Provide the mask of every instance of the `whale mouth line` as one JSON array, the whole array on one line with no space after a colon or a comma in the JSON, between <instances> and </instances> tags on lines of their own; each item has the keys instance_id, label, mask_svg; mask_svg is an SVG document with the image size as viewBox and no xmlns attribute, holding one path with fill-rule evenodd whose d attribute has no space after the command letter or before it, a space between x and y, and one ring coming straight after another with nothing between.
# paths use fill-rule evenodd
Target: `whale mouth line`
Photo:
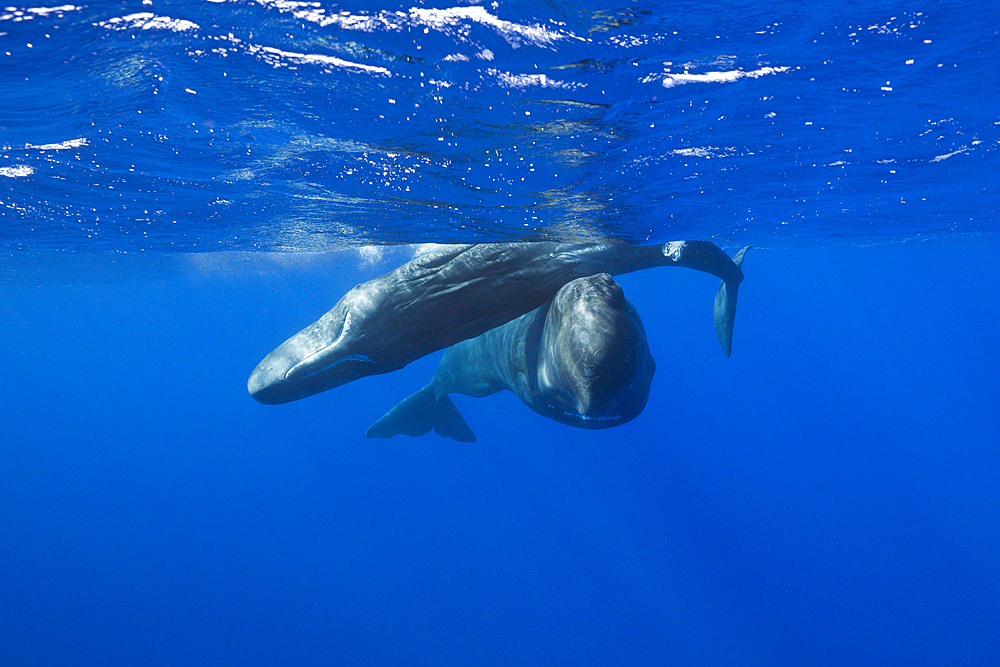
<instances>
[{"instance_id":1,"label":"whale mouth line","mask_svg":"<svg viewBox=\"0 0 1000 667\"><path fill-rule=\"evenodd\" d=\"M615 421L622 419L623 415L619 414L611 415L591 416L581 413L574 413L566 412L565 414L579 418L586 421L598 422Z\"/></svg>"},{"instance_id":2,"label":"whale mouth line","mask_svg":"<svg viewBox=\"0 0 1000 667\"><path fill-rule=\"evenodd\" d=\"M548 408L559 412L566 417L573 418L588 422L608 422L619 421L625 418L625 414L621 413L598 415L588 415L578 411L574 411L558 408L553 404L549 404Z\"/></svg>"},{"instance_id":3,"label":"whale mouth line","mask_svg":"<svg viewBox=\"0 0 1000 667\"><path fill-rule=\"evenodd\" d=\"M311 371L302 367L310 365L310 360L330 349L335 344L332 344L309 356L296 364L286 372L283 380L287 381L300 380L306 380L325 371L329 370L346 361L357 361L369 363L376 363L369 357L362 354L358 354L346 355L329 364L322 366Z\"/></svg>"}]
</instances>

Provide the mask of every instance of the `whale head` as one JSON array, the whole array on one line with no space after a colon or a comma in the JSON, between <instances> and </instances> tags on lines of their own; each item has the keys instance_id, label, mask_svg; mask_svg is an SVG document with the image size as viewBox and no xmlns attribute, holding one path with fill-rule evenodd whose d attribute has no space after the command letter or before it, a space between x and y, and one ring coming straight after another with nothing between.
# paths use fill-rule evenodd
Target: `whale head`
<instances>
[{"instance_id":1,"label":"whale head","mask_svg":"<svg viewBox=\"0 0 1000 667\"><path fill-rule=\"evenodd\" d=\"M645 407L655 367L640 318L618 284L607 274L602 273L570 282L559 291L549 306L538 351L537 376L538 395L535 408L540 413L564 424L590 429L607 428L625 423L638 416Z\"/></svg>"},{"instance_id":2,"label":"whale head","mask_svg":"<svg viewBox=\"0 0 1000 667\"><path fill-rule=\"evenodd\" d=\"M363 346L364 336L360 335L358 323L352 321L352 312L348 305L350 301L346 298L317 321L284 342L264 358L251 373L246 386L253 399L266 404L277 404L301 399L375 373L384 372L370 356L371 351Z\"/></svg>"}]
</instances>

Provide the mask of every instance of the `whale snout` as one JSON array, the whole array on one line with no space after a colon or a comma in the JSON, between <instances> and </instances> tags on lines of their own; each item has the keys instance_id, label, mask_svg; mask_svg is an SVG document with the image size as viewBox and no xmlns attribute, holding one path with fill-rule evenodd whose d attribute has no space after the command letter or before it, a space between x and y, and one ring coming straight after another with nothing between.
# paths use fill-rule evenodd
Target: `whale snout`
<instances>
[{"instance_id":1,"label":"whale snout","mask_svg":"<svg viewBox=\"0 0 1000 667\"><path fill-rule=\"evenodd\" d=\"M247 383L248 392L256 400L265 404L280 404L311 396L374 373L383 372L371 358L364 354L353 352L340 335L331 342L316 325L292 337L265 357L251 373Z\"/></svg>"},{"instance_id":2,"label":"whale snout","mask_svg":"<svg viewBox=\"0 0 1000 667\"><path fill-rule=\"evenodd\" d=\"M252 398L263 404L279 404L296 399L293 393L289 391L284 381L288 370L292 365L289 360L278 357L273 353L263 359L252 371L247 382L247 389Z\"/></svg>"},{"instance_id":3,"label":"whale snout","mask_svg":"<svg viewBox=\"0 0 1000 667\"><path fill-rule=\"evenodd\" d=\"M588 429L606 428L628 422L642 412L646 403L655 366L638 313L625 297L620 286L608 274L599 274L567 283L555 297L547 315L540 355L538 385L546 396L543 413L560 422Z\"/></svg>"},{"instance_id":4,"label":"whale snout","mask_svg":"<svg viewBox=\"0 0 1000 667\"><path fill-rule=\"evenodd\" d=\"M581 371L585 380L578 382L568 393L573 410L566 413L581 421L582 427L595 429L619 425L632 420L640 414L646 405L652 378L655 371L655 363L649 353L630 359L607 359L604 363Z\"/></svg>"}]
</instances>

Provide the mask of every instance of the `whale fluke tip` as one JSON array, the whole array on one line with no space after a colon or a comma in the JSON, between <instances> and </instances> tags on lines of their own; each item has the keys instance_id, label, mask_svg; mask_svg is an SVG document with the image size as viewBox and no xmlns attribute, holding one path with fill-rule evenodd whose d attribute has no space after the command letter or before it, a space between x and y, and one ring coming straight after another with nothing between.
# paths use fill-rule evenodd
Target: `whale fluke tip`
<instances>
[{"instance_id":1,"label":"whale fluke tip","mask_svg":"<svg viewBox=\"0 0 1000 667\"><path fill-rule=\"evenodd\" d=\"M371 426L366 433L367 438L390 438L400 434L416 437L426 434L433 428L439 435L461 442L476 443L476 437L463 418L452 400L445 394L438 396L430 384L404 399Z\"/></svg>"},{"instance_id":2,"label":"whale fluke tip","mask_svg":"<svg viewBox=\"0 0 1000 667\"><path fill-rule=\"evenodd\" d=\"M737 302L739 283L734 281L722 281L716 295L714 309L714 321L718 339L726 356L730 358L732 350L732 338ZM736 253L732 260L737 267L742 269L743 258L750 246L746 246Z\"/></svg>"}]
</instances>

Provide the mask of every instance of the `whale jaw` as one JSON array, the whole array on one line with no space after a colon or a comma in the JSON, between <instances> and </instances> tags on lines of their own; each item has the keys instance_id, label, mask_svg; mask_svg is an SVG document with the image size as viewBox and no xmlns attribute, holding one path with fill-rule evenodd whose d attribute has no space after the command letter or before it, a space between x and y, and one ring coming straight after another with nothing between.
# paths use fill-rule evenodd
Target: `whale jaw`
<instances>
[{"instance_id":1,"label":"whale jaw","mask_svg":"<svg viewBox=\"0 0 1000 667\"><path fill-rule=\"evenodd\" d=\"M349 311L341 318L334 315L335 309L315 323L288 339L264 358L251 373L247 385L248 392L257 401L266 404L279 404L311 396L374 373L384 372L372 358L356 350Z\"/></svg>"}]
</instances>

